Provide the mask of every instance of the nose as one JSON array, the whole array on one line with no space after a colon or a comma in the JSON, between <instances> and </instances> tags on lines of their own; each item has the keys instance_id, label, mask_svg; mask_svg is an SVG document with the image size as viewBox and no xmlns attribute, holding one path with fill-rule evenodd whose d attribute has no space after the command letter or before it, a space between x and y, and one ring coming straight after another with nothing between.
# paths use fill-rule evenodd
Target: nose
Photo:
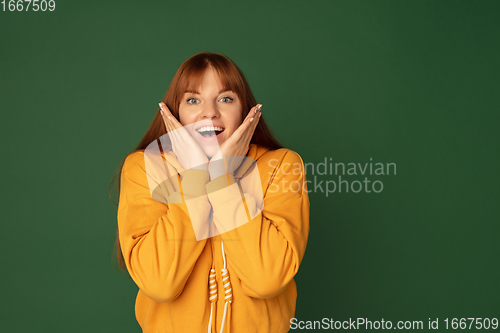
<instances>
[{"instance_id":1,"label":"nose","mask_svg":"<svg viewBox=\"0 0 500 333\"><path fill-rule=\"evenodd\" d=\"M202 119L209 119L214 118L219 116L219 112L216 105L212 104L213 103L208 103L202 110L201 115L200 115Z\"/></svg>"}]
</instances>

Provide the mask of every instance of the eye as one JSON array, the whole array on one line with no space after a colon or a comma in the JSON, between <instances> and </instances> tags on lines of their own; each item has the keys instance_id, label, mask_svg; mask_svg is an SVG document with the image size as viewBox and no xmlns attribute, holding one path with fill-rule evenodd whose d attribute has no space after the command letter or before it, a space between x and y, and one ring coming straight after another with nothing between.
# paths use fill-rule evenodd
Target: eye
<instances>
[{"instance_id":1,"label":"eye","mask_svg":"<svg viewBox=\"0 0 500 333\"><path fill-rule=\"evenodd\" d=\"M199 102L199 100L195 98L190 98L186 99L186 102L189 104L198 104Z\"/></svg>"},{"instance_id":2,"label":"eye","mask_svg":"<svg viewBox=\"0 0 500 333\"><path fill-rule=\"evenodd\" d=\"M222 98L218 101L222 101L224 103L229 103L233 101L233 98L227 96Z\"/></svg>"}]
</instances>

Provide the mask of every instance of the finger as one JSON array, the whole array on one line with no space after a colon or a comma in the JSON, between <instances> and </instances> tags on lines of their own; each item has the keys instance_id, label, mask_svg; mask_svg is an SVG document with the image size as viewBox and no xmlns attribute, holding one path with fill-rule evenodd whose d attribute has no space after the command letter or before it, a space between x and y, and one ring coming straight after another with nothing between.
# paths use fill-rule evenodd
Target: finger
<instances>
[{"instance_id":1,"label":"finger","mask_svg":"<svg viewBox=\"0 0 500 333\"><path fill-rule=\"evenodd\" d=\"M241 145L247 147L247 151L249 149L251 140L254 135L257 126L261 115L260 111L257 111L257 115L253 118L251 123L247 130L244 132L240 139L240 141Z\"/></svg>"},{"instance_id":2,"label":"finger","mask_svg":"<svg viewBox=\"0 0 500 333\"><path fill-rule=\"evenodd\" d=\"M167 133L169 133L173 130L173 126L170 122L166 115L165 115L161 109L160 110L160 115L162 119Z\"/></svg>"},{"instance_id":3,"label":"finger","mask_svg":"<svg viewBox=\"0 0 500 333\"><path fill-rule=\"evenodd\" d=\"M260 103L253 108L253 112L254 116L253 117L249 119L250 125L246 130L245 132L245 136L248 135L253 136L253 132L254 133L260 119L262 106ZM252 113L252 110L249 112Z\"/></svg>"},{"instance_id":4,"label":"finger","mask_svg":"<svg viewBox=\"0 0 500 333\"><path fill-rule=\"evenodd\" d=\"M257 124L260 117L262 106L262 104L257 104L255 107L250 110L249 114L253 115L252 116L249 121L249 122L253 123L252 130L254 130ZM257 121L255 121L256 119Z\"/></svg>"},{"instance_id":5,"label":"finger","mask_svg":"<svg viewBox=\"0 0 500 333\"><path fill-rule=\"evenodd\" d=\"M259 104L256 105L250 109L245 118L242 122L243 125L246 122L251 122L250 120L255 117L256 111Z\"/></svg>"},{"instance_id":6,"label":"finger","mask_svg":"<svg viewBox=\"0 0 500 333\"><path fill-rule=\"evenodd\" d=\"M261 114L262 106L261 104L254 110L255 116L254 115L253 119L251 119L253 129L254 131L259 121Z\"/></svg>"},{"instance_id":7,"label":"finger","mask_svg":"<svg viewBox=\"0 0 500 333\"><path fill-rule=\"evenodd\" d=\"M246 121L254 117L261 108L263 106L260 104L258 104L251 108L246 117L245 120Z\"/></svg>"},{"instance_id":8,"label":"finger","mask_svg":"<svg viewBox=\"0 0 500 333\"><path fill-rule=\"evenodd\" d=\"M244 144L249 144L255 132L255 131L260 119L260 111L252 120L252 121L249 127L242 136L242 138L241 139Z\"/></svg>"},{"instance_id":9,"label":"finger","mask_svg":"<svg viewBox=\"0 0 500 333\"><path fill-rule=\"evenodd\" d=\"M242 138L246 137L245 133L249 131L249 129L252 136L253 134L253 130L255 129L252 129L254 120L256 116L256 112L260 112L258 111L263 106L259 104L258 104L253 107L250 110L240 126L239 126L231 136L237 142L241 141L243 139Z\"/></svg>"},{"instance_id":10,"label":"finger","mask_svg":"<svg viewBox=\"0 0 500 333\"><path fill-rule=\"evenodd\" d=\"M159 103L159 104L162 114L168 121L172 128L172 130L175 129L182 127L182 126L173 115L164 102Z\"/></svg>"},{"instance_id":11,"label":"finger","mask_svg":"<svg viewBox=\"0 0 500 333\"><path fill-rule=\"evenodd\" d=\"M258 104L251 108L246 117L242 123L242 126L240 126L241 130L244 131L248 130L253 122L256 116L259 113L262 106L261 104Z\"/></svg>"},{"instance_id":12,"label":"finger","mask_svg":"<svg viewBox=\"0 0 500 333\"><path fill-rule=\"evenodd\" d=\"M255 106L254 113L256 114L261 112L262 108L262 104L258 104Z\"/></svg>"}]
</instances>

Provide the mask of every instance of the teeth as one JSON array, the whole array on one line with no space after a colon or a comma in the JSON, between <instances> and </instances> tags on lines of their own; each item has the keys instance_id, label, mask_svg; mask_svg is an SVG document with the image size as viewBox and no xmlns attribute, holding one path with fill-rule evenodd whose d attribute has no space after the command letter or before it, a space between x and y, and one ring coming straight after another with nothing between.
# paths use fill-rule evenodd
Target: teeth
<instances>
[{"instance_id":1,"label":"teeth","mask_svg":"<svg viewBox=\"0 0 500 333\"><path fill-rule=\"evenodd\" d=\"M213 127L203 127L198 129L197 131L201 133L203 132L212 131L212 132L215 131L223 131L224 129L220 127L215 127L211 126Z\"/></svg>"}]
</instances>

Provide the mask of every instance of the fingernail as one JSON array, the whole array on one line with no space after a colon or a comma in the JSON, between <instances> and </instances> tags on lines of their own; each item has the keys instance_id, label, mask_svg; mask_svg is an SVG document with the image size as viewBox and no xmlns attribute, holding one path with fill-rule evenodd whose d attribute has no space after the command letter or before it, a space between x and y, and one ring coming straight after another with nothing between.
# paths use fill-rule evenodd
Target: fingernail
<instances>
[{"instance_id":1,"label":"fingernail","mask_svg":"<svg viewBox=\"0 0 500 333\"><path fill-rule=\"evenodd\" d=\"M251 122L255 119L253 118L252 118L248 121Z\"/></svg>"},{"instance_id":2,"label":"fingernail","mask_svg":"<svg viewBox=\"0 0 500 333\"><path fill-rule=\"evenodd\" d=\"M255 108L255 113L256 113L260 110L262 105L258 105L256 109Z\"/></svg>"}]
</instances>

